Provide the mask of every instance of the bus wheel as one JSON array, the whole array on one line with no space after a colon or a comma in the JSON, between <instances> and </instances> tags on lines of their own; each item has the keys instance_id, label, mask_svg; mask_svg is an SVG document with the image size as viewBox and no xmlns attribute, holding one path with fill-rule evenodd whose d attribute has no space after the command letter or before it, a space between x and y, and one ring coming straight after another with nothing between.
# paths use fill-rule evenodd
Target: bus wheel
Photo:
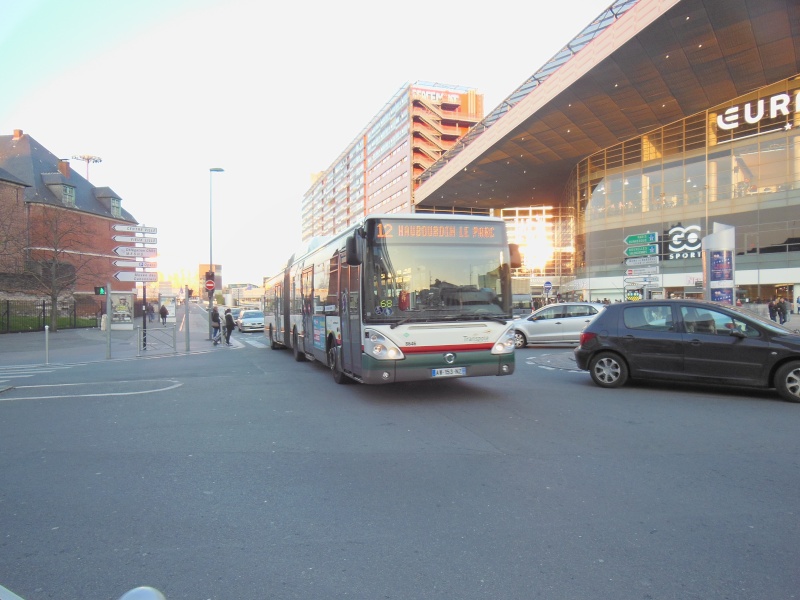
<instances>
[{"instance_id":1,"label":"bus wheel","mask_svg":"<svg viewBox=\"0 0 800 600\"><path fill-rule=\"evenodd\" d=\"M328 361L335 383L340 384L346 384L351 382L350 378L345 375L341 366L341 351L339 347L334 345L329 348L328 353Z\"/></svg>"},{"instance_id":2,"label":"bus wheel","mask_svg":"<svg viewBox=\"0 0 800 600\"><path fill-rule=\"evenodd\" d=\"M295 361L299 362L303 362L305 360L305 356L304 352L299 349L298 338L297 332L295 330L293 337L293 352Z\"/></svg>"},{"instance_id":3,"label":"bus wheel","mask_svg":"<svg viewBox=\"0 0 800 600\"><path fill-rule=\"evenodd\" d=\"M270 348L274 350L279 348L279 346L275 340L274 337L274 332L272 327L270 324L269 332Z\"/></svg>"}]
</instances>

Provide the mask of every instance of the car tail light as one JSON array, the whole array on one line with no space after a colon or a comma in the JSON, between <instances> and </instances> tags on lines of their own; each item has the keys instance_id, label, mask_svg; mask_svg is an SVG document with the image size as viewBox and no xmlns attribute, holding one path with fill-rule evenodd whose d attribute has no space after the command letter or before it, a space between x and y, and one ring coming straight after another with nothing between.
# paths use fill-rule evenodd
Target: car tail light
<instances>
[{"instance_id":1,"label":"car tail light","mask_svg":"<svg viewBox=\"0 0 800 600\"><path fill-rule=\"evenodd\" d=\"M597 334L593 332L589 332L583 331L585 332L581 332L579 340L579 345L582 346L586 345L589 342L597 337Z\"/></svg>"}]
</instances>

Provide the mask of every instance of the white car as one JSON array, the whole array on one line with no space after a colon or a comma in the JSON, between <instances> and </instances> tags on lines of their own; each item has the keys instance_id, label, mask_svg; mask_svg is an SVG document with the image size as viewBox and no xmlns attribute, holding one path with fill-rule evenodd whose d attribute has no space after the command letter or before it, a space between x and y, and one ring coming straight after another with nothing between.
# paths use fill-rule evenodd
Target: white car
<instances>
[{"instance_id":1,"label":"white car","mask_svg":"<svg viewBox=\"0 0 800 600\"><path fill-rule=\"evenodd\" d=\"M566 302L550 304L536 310L526 317L515 318L513 322L515 331L515 344L517 348L523 348L532 343L579 343L580 333L606 306L601 303L577 302Z\"/></svg>"},{"instance_id":2,"label":"white car","mask_svg":"<svg viewBox=\"0 0 800 600\"><path fill-rule=\"evenodd\" d=\"M241 312L237 320L237 327L239 332L250 331L264 331L264 315L262 311L249 309L241 311Z\"/></svg>"}]
</instances>

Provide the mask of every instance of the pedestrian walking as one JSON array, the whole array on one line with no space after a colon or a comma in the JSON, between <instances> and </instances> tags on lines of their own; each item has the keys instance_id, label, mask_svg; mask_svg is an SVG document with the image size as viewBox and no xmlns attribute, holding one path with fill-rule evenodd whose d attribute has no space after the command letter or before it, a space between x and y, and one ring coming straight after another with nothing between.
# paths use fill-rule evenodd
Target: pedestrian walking
<instances>
[{"instance_id":1,"label":"pedestrian walking","mask_svg":"<svg viewBox=\"0 0 800 600\"><path fill-rule=\"evenodd\" d=\"M152 303L148 303L147 308L148 321L152 323L155 319L155 309Z\"/></svg>"},{"instance_id":2,"label":"pedestrian walking","mask_svg":"<svg viewBox=\"0 0 800 600\"><path fill-rule=\"evenodd\" d=\"M219 343L221 336L221 327L220 316L217 307L214 307L211 314L212 335L213 345L215 346Z\"/></svg>"},{"instance_id":3,"label":"pedestrian walking","mask_svg":"<svg viewBox=\"0 0 800 600\"><path fill-rule=\"evenodd\" d=\"M779 324L785 324L788 319L788 307L785 301L784 297L780 296L776 304L776 311Z\"/></svg>"},{"instance_id":4,"label":"pedestrian walking","mask_svg":"<svg viewBox=\"0 0 800 600\"><path fill-rule=\"evenodd\" d=\"M163 327L164 326L166 326L167 322L167 317L169 313L167 308L166 306L162 304L160 309L159 311L161 318Z\"/></svg>"},{"instance_id":5,"label":"pedestrian walking","mask_svg":"<svg viewBox=\"0 0 800 600\"><path fill-rule=\"evenodd\" d=\"M774 321L777 321L777 312L776 299L772 298L768 303L767 308L768 308L769 318Z\"/></svg>"},{"instance_id":6,"label":"pedestrian walking","mask_svg":"<svg viewBox=\"0 0 800 600\"><path fill-rule=\"evenodd\" d=\"M230 308L225 309L225 326L226 330L225 337L227 346L233 346L230 342L231 333L235 327L235 322L231 312Z\"/></svg>"}]
</instances>

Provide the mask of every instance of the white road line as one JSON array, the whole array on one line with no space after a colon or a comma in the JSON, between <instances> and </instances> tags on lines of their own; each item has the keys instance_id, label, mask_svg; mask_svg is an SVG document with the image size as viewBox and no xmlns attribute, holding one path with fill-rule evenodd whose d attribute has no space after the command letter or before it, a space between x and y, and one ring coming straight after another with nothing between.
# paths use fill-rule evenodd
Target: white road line
<instances>
[{"instance_id":1,"label":"white road line","mask_svg":"<svg viewBox=\"0 0 800 600\"><path fill-rule=\"evenodd\" d=\"M0 396L0 401L51 399L89 397L120 396L129 396L168 391L184 385L176 380L140 380L136 381L118 381L113 383L118 384L123 384L132 383L139 384L151 381L156 382L171 383L163 387L129 392L111 392L63 394L57 395L29 396L23 396L15 398L7 398ZM43 388L64 388L78 386L108 386L108 382L87 382L83 383L55 384L24 386L16 386L7 390L7 392L27 390Z\"/></svg>"}]
</instances>

